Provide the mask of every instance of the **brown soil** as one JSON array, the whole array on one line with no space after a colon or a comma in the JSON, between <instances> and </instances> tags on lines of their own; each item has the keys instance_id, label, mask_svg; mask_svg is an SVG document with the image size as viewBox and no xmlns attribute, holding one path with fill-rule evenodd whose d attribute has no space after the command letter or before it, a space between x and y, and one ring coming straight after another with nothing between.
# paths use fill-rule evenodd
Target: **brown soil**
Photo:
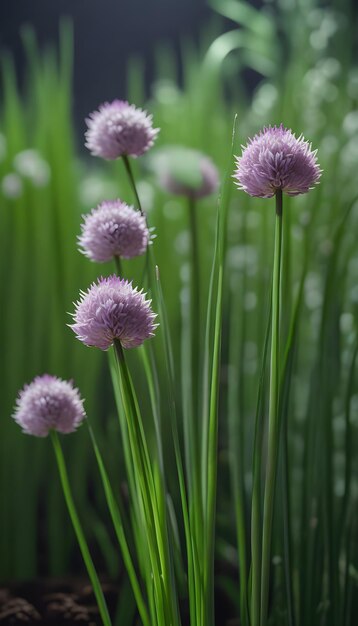
<instances>
[{"instance_id":1,"label":"brown soil","mask_svg":"<svg viewBox=\"0 0 358 626\"><path fill-rule=\"evenodd\" d=\"M97 605L91 588L85 583L78 581L68 582L70 581L53 580L55 581L36 581L25 584L13 584L6 587L0 588L0 625L10 625L33 624L55 626L67 626L80 624L88 626L101 626ZM110 612L115 611L118 589L113 585L103 583L102 587L106 597Z\"/></svg>"},{"instance_id":2,"label":"brown soil","mask_svg":"<svg viewBox=\"0 0 358 626\"><path fill-rule=\"evenodd\" d=\"M13 583L6 586L0 587L0 626L14 626L24 624L59 626L74 626L78 625L87 626L102 626L95 598L91 588L87 582L65 579L67 580L41 580L24 583ZM216 590L216 626L240 626L238 620L229 618L233 611L231 604L225 596ZM118 600L118 585L101 582L111 616L115 616ZM180 608L183 615L183 626L189 623L188 608L184 605ZM139 626L140 622L135 618L131 626Z\"/></svg>"}]
</instances>

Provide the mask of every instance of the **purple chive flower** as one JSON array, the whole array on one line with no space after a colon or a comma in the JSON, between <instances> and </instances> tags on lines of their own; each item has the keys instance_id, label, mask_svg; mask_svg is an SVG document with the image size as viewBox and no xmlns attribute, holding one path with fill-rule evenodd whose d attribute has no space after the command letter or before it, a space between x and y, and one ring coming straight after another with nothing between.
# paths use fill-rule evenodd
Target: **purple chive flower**
<instances>
[{"instance_id":1,"label":"purple chive flower","mask_svg":"<svg viewBox=\"0 0 358 626\"><path fill-rule=\"evenodd\" d=\"M154 129L152 123L152 116L125 101L115 100L110 103L104 103L85 120L88 128L85 134L86 140L86 146L94 156L98 156L108 160L113 160L123 156L129 156L138 157L148 150L153 144L160 130Z\"/></svg>"},{"instance_id":2,"label":"purple chive flower","mask_svg":"<svg viewBox=\"0 0 358 626\"><path fill-rule=\"evenodd\" d=\"M78 389L74 388L72 382L63 380L54 376L46 374L37 377L20 391L13 416L14 420L21 426L24 433L40 437L46 437L51 429L62 433L73 433L86 416Z\"/></svg>"},{"instance_id":3,"label":"purple chive flower","mask_svg":"<svg viewBox=\"0 0 358 626\"><path fill-rule=\"evenodd\" d=\"M75 305L75 311L73 315L74 323L70 325L79 340L89 346L94 346L106 351L112 345L115 339L119 340L123 348L133 348L142 344L146 338L152 337L157 326L154 321L156 316L151 307L151 301L146 300L145 295L132 286L130 282L113 275L107 278L100 278L97 283L93 283L86 292L81 292L81 298Z\"/></svg>"},{"instance_id":4,"label":"purple chive flower","mask_svg":"<svg viewBox=\"0 0 358 626\"><path fill-rule=\"evenodd\" d=\"M234 174L238 187L252 196L267 198L274 196L277 190L281 190L291 196L307 193L318 182L322 172L317 162L316 151L312 151L310 143L304 140L303 136L296 138L294 133L282 125L265 128L243 147L242 157L236 157L237 168Z\"/></svg>"},{"instance_id":5,"label":"purple chive flower","mask_svg":"<svg viewBox=\"0 0 358 626\"><path fill-rule=\"evenodd\" d=\"M205 197L215 192L219 184L219 180L217 168L209 158L203 156L200 160L199 167L201 180L198 186L192 186L175 178L168 170L163 170L160 174L160 182L163 188L167 190L171 194L190 197L190 198L197 199Z\"/></svg>"},{"instance_id":6,"label":"purple chive flower","mask_svg":"<svg viewBox=\"0 0 358 626\"><path fill-rule=\"evenodd\" d=\"M127 259L141 255L146 251L150 238L145 216L120 200L103 202L84 217L84 221L81 227L82 232L78 239L81 252L93 261L106 262L117 256Z\"/></svg>"},{"instance_id":7,"label":"purple chive flower","mask_svg":"<svg viewBox=\"0 0 358 626\"><path fill-rule=\"evenodd\" d=\"M194 199L198 199L212 194L217 190L219 183L219 176L217 168L209 157L196 150L180 146L170 146L157 152L153 159L154 169L156 171L160 185L171 194L184 196Z\"/></svg>"}]
</instances>

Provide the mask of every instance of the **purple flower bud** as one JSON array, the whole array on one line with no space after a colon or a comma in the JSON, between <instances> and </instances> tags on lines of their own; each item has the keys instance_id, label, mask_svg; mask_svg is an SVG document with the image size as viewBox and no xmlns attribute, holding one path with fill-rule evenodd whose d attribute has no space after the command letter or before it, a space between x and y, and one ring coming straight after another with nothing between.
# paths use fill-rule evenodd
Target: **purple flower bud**
<instances>
[{"instance_id":1,"label":"purple flower bud","mask_svg":"<svg viewBox=\"0 0 358 626\"><path fill-rule=\"evenodd\" d=\"M278 127L266 127L243 147L242 157L236 157L237 168L234 174L238 187L252 196L267 198L274 196L277 190L281 190L291 196L307 193L318 182L322 172L317 162L316 151L312 151L310 143L304 140L303 136L296 138L292 131L284 128L282 124Z\"/></svg>"},{"instance_id":2,"label":"purple flower bud","mask_svg":"<svg viewBox=\"0 0 358 626\"><path fill-rule=\"evenodd\" d=\"M110 261L115 256L127 259L144 254L147 248L150 238L145 216L120 200L104 201L89 214L84 216L84 221L81 227L82 233L78 238L81 252L93 261L102 262Z\"/></svg>"},{"instance_id":3,"label":"purple flower bud","mask_svg":"<svg viewBox=\"0 0 358 626\"><path fill-rule=\"evenodd\" d=\"M152 156L150 160L151 167L156 174L160 185L171 194L185 196L192 199L197 199L205 197L212 194L217 190L219 183L219 176L218 171L211 159L199 151L181 146L167 146L156 151Z\"/></svg>"},{"instance_id":4,"label":"purple flower bud","mask_svg":"<svg viewBox=\"0 0 358 626\"><path fill-rule=\"evenodd\" d=\"M193 186L176 178L169 170L163 169L159 174L159 179L161 186L171 194L176 195L184 196L195 199L202 198L212 194L217 190L219 183L219 178L217 169L213 162L208 157L201 155L198 166L200 181L197 186Z\"/></svg>"},{"instance_id":5,"label":"purple flower bud","mask_svg":"<svg viewBox=\"0 0 358 626\"><path fill-rule=\"evenodd\" d=\"M113 160L123 156L129 156L138 157L148 150L153 144L160 130L152 127L152 116L125 101L115 100L113 102L102 104L97 111L92 112L86 120L88 129L85 134L86 140L86 146L94 156L98 156L108 160Z\"/></svg>"},{"instance_id":6,"label":"purple flower bud","mask_svg":"<svg viewBox=\"0 0 358 626\"><path fill-rule=\"evenodd\" d=\"M130 282L113 275L107 278L100 278L97 283L93 283L87 292L81 292L81 298L75 305L75 311L73 315L75 323L70 325L79 340L89 346L94 346L106 351L113 343L117 338L125 349L133 348L142 344L146 338L152 337L157 326L154 321L156 316L151 307L151 301L146 300L145 295L132 286Z\"/></svg>"},{"instance_id":7,"label":"purple flower bud","mask_svg":"<svg viewBox=\"0 0 358 626\"><path fill-rule=\"evenodd\" d=\"M78 389L74 388L72 382L63 380L53 376L46 374L37 377L19 393L13 418L22 428L25 433L44 438L52 429L62 433L73 433L86 416Z\"/></svg>"}]
</instances>

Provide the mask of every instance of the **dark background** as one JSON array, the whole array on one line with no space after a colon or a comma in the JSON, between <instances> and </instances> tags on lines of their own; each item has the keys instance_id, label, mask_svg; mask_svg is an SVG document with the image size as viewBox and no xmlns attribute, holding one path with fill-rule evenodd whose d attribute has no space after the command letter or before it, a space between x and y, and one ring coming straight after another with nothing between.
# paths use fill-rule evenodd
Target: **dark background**
<instances>
[{"instance_id":1,"label":"dark background","mask_svg":"<svg viewBox=\"0 0 358 626\"><path fill-rule=\"evenodd\" d=\"M60 17L71 17L74 28L75 59L74 70L74 111L76 120L81 119L102 101L125 97L125 69L128 58L134 55L142 56L146 62L146 79L149 86L153 72L153 50L158 42L170 42L179 58L180 39L189 35L196 41L204 23L213 13L206 0L0 0L0 50L9 49L14 56L21 84L24 73L24 53L21 36L21 31L24 26L31 25L42 49L47 45L58 41Z\"/></svg>"}]
</instances>

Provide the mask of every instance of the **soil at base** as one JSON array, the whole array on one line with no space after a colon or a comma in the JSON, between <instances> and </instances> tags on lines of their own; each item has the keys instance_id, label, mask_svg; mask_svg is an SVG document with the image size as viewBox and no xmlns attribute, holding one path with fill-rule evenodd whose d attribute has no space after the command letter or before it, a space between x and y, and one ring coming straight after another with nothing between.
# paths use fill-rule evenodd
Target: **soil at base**
<instances>
[{"instance_id":1,"label":"soil at base","mask_svg":"<svg viewBox=\"0 0 358 626\"><path fill-rule=\"evenodd\" d=\"M42 580L25 583L16 583L0 588L0 625L10 625L33 624L55 626L65 626L80 624L90 626L101 626L97 605L91 588L87 582L76 580L71 581L66 579L46 581ZM115 612L118 590L114 584L102 584L110 612Z\"/></svg>"},{"instance_id":2,"label":"soil at base","mask_svg":"<svg viewBox=\"0 0 358 626\"><path fill-rule=\"evenodd\" d=\"M56 626L74 626L82 624L84 626L102 626L94 595L87 581L75 579L52 579L33 581L26 583L13 583L0 587L0 626L13 626L25 624ZM239 621L227 619L231 612L226 598L216 593L216 626L240 626ZM118 585L101 582L111 616L116 614L118 598ZM183 606L183 626L189 626L189 619L187 608ZM131 626L140 626L139 620L135 616Z\"/></svg>"}]
</instances>

